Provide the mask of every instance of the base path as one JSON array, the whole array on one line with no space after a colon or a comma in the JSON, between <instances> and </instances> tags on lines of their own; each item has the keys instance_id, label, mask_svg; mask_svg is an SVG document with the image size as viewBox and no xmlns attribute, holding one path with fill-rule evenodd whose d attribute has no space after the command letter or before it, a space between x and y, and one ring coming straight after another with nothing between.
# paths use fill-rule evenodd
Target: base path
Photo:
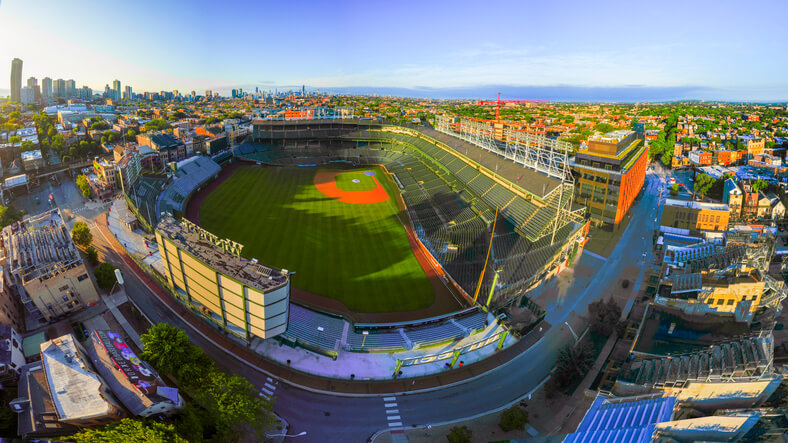
<instances>
[{"instance_id":1,"label":"base path","mask_svg":"<svg viewBox=\"0 0 788 443\"><path fill-rule=\"evenodd\" d=\"M330 198L332 198L344 203L357 204L373 204L387 201L389 197L388 193L378 181L376 177L371 177L375 182L377 186L375 189L366 191L346 191L339 188L336 183L336 176L343 174L355 174L352 172L341 172L319 171L315 174L314 181L315 187L323 194Z\"/></svg>"}]
</instances>

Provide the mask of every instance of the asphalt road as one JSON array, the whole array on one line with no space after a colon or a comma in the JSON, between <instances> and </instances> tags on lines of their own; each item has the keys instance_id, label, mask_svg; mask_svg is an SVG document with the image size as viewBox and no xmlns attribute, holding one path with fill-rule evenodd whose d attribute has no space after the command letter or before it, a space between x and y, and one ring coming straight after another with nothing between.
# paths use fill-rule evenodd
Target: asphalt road
<instances>
[{"instance_id":1,"label":"asphalt road","mask_svg":"<svg viewBox=\"0 0 788 443\"><path fill-rule=\"evenodd\" d=\"M393 427L407 427L444 422L482 414L514 402L535 389L549 373L560 349L574 340L570 330L562 325L567 320L577 332L585 328L580 317L585 313L587 305L602 296L608 288L618 280L626 267L634 263L641 264L645 259L650 261L652 233L660 212L659 191L662 178L650 171L644 194L632 209L632 220L615 249L586 288L570 288L563 303L548 313L548 320L553 326L538 343L505 365L469 382L436 391L377 397L347 397L313 393L270 379L267 375L240 362L236 358L213 346L165 307L125 264L93 224L94 246L111 262L120 266L126 277L126 293L153 322L165 322L186 330L193 343L199 345L221 366L248 379L257 387L272 393L276 399L274 410L291 424L289 434L308 432L297 441L334 442L363 442L378 430Z\"/></svg>"}]
</instances>

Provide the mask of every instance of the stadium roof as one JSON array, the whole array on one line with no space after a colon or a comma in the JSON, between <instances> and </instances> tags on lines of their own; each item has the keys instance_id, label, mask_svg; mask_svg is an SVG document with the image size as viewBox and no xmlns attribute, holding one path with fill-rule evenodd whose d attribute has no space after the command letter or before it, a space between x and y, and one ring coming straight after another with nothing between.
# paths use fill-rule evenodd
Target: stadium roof
<instances>
[{"instance_id":1,"label":"stadium roof","mask_svg":"<svg viewBox=\"0 0 788 443\"><path fill-rule=\"evenodd\" d=\"M575 433L567 435L565 442L608 442L615 441L638 442L650 442L655 430L655 424L668 421L672 419L676 401L676 397L662 397L656 396L649 398L633 400L626 398L613 400L598 396L587 412Z\"/></svg>"}]
</instances>

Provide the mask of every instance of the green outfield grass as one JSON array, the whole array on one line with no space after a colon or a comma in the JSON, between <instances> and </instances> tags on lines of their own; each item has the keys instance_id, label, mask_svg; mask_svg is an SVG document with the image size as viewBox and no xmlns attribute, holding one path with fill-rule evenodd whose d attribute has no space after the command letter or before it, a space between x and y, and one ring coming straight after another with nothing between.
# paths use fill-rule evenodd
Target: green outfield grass
<instances>
[{"instance_id":1,"label":"green outfield grass","mask_svg":"<svg viewBox=\"0 0 788 443\"><path fill-rule=\"evenodd\" d=\"M257 258L261 264L295 271L292 282L295 287L342 302L352 310L365 313L400 312L426 308L433 304L435 294L430 282L410 248L405 231L396 215L398 211L394 197L397 191L380 168L365 168L358 171L376 170L378 180L392 197L386 202L362 205L343 203L326 197L315 188L313 179L318 168L264 167L241 167L204 200L199 211L200 224L209 231L221 237L226 237L245 245L243 255L250 258ZM337 186L344 190L374 190L374 181L362 174L343 174L338 177ZM351 183L356 177L361 183Z\"/></svg>"}]
</instances>

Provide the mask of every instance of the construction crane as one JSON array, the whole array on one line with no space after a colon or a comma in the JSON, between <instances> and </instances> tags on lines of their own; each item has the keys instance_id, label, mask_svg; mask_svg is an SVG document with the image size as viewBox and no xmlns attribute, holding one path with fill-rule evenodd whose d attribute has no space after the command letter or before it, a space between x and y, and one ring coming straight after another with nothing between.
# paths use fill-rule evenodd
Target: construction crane
<instances>
[{"instance_id":1,"label":"construction crane","mask_svg":"<svg viewBox=\"0 0 788 443\"><path fill-rule=\"evenodd\" d=\"M496 101L488 100L480 100L479 103L481 105L492 104L496 104L496 115L495 120L496 122L500 120L499 116L500 114L500 107L502 103L545 103L549 100L501 100L500 95L501 97L501 92L498 92L498 97Z\"/></svg>"}]
</instances>

